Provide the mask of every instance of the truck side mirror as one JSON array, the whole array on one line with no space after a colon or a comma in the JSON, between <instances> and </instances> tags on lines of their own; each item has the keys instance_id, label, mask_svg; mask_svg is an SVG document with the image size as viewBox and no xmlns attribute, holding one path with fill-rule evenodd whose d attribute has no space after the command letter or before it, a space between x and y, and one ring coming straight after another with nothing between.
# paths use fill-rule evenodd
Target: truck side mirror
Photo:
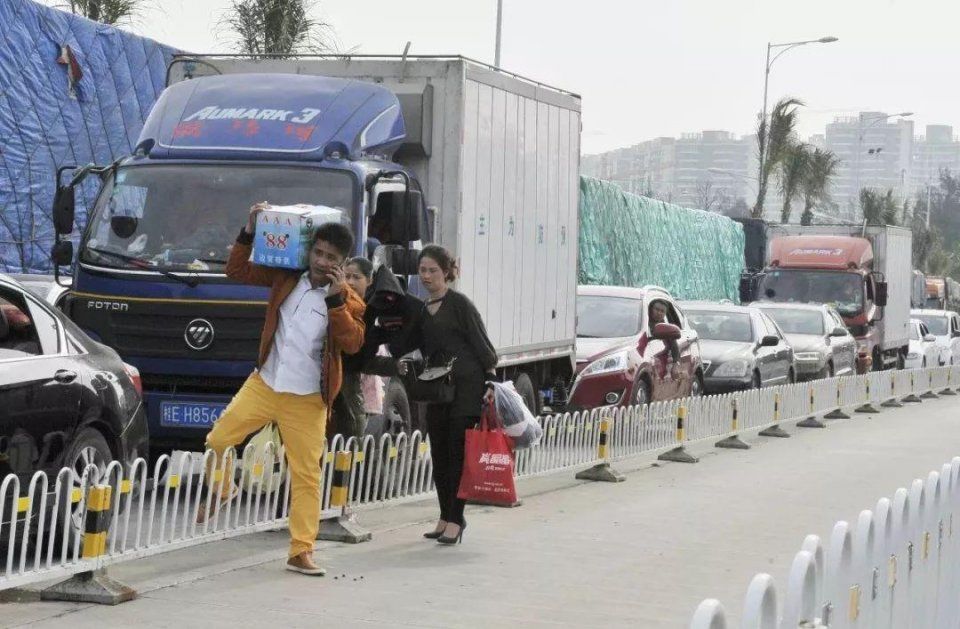
<instances>
[{"instance_id":1,"label":"truck side mirror","mask_svg":"<svg viewBox=\"0 0 960 629\"><path fill-rule=\"evenodd\" d=\"M51 259L54 264L58 266L67 266L73 263L74 251L73 243L68 240L62 240L55 243L51 252Z\"/></svg>"},{"instance_id":2,"label":"truck side mirror","mask_svg":"<svg viewBox=\"0 0 960 629\"><path fill-rule=\"evenodd\" d=\"M71 185L65 186L58 186L55 195L53 206L53 215L54 225L57 233L63 235L68 235L72 233L74 225L75 215L75 188Z\"/></svg>"},{"instance_id":3,"label":"truck side mirror","mask_svg":"<svg viewBox=\"0 0 960 629\"><path fill-rule=\"evenodd\" d=\"M887 305L888 297L888 286L887 282L876 282L876 297L875 301L877 306L881 307L885 307Z\"/></svg>"},{"instance_id":4,"label":"truck side mirror","mask_svg":"<svg viewBox=\"0 0 960 629\"><path fill-rule=\"evenodd\" d=\"M410 189L406 191L393 191L379 195L387 194L391 196L390 204L391 208L390 217L390 244L397 244L406 245L410 242L421 240L421 227L422 195L418 190Z\"/></svg>"}]
</instances>

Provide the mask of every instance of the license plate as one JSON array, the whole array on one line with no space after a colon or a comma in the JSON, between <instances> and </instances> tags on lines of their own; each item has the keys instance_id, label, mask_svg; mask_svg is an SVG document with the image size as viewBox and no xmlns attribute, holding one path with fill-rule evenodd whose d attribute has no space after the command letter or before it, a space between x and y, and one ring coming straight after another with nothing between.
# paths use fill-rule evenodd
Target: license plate
<instances>
[{"instance_id":1,"label":"license plate","mask_svg":"<svg viewBox=\"0 0 960 629\"><path fill-rule=\"evenodd\" d=\"M160 425L167 427L184 427L209 428L228 405L221 403L191 402L160 402Z\"/></svg>"}]
</instances>

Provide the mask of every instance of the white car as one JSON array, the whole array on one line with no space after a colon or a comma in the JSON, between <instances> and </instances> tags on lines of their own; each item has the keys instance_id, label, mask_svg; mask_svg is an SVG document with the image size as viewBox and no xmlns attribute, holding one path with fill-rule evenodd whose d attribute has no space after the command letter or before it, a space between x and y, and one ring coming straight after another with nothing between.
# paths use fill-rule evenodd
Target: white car
<instances>
[{"instance_id":1,"label":"white car","mask_svg":"<svg viewBox=\"0 0 960 629\"><path fill-rule=\"evenodd\" d=\"M927 326L929 333L936 337L936 342L939 349L939 365L949 365L960 364L960 315L953 311L925 309L911 310L911 318L919 320Z\"/></svg>"},{"instance_id":2,"label":"white car","mask_svg":"<svg viewBox=\"0 0 960 629\"><path fill-rule=\"evenodd\" d=\"M929 333L927 326L920 319L910 319L910 338L908 354L905 363L905 368L910 369L938 366L940 359L940 349L937 344L935 336Z\"/></svg>"}]
</instances>

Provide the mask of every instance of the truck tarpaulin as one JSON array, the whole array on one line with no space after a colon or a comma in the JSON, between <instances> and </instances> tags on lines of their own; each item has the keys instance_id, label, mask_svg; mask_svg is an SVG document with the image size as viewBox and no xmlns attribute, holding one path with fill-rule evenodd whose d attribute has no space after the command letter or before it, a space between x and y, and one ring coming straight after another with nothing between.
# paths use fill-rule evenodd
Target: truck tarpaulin
<instances>
[{"instance_id":1,"label":"truck tarpaulin","mask_svg":"<svg viewBox=\"0 0 960 629\"><path fill-rule=\"evenodd\" d=\"M37 272L51 269L49 254L54 239L51 218L56 169L64 165L107 164L131 152L144 120L165 83L165 69L176 50L142 37L28 0L3 0L0 4L0 272ZM92 202L100 184L94 176L77 187L77 222L80 229L85 225L87 208Z\"/></svg>"},{"instance_id":2,"label":"truck tarpaulin","mask_svg":"<svg viewBox=\"0 0 960 629\"><path fill-rule=\"evenodd\" d=\"M581 177L579 256L579 280L581 284L627 286L659 285L669 290L674 297L685 300L739 300L739 283L744 264L744 231L740 224L719 214L686 208L625 192L615 184L588 177Z\"/></svg>"}]
</instances>

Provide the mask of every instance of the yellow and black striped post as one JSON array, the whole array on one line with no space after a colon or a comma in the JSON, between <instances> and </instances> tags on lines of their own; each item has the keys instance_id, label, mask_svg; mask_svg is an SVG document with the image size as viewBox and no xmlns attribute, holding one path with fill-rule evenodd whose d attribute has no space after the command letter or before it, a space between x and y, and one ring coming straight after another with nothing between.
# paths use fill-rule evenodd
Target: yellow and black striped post
<instances>
[{"instance_id":1,"label":"yellow and black striped post","mask_svg":"<svg viewBox=\"0 0 960 629\"><path fill-rule=\"evenodd\" d=\"M880 405L883 407L890 408L900 408L904 405L896 398L896 370L891 372L887 372L890 379L890 397Z\"/></svg>"},{"instance_id":2,"label":"yellow and black striped post","mask_svg":"<svg viewBox=\"0 0 960 629\"><path fill-rule=\"evenodd\" d=\"M737 398L733 397L731 400L731 424L730 435L715 444L716 447L734 449L750 449L751 446L740 439L738 435L739 427L739 410Z\"/></svg>"},{"instance_id":3,"label":"yellow and black striped post","mask_svg":"<svg viewBox=\"0 0 960 629\"><path fill-rule=\"evenodd\" d=\"M670 450L659 455L658 460L685 463L695 463L700 460L686 451L683 444L686 440L687 409L682 403L678 408L676 414L676 435L677 446Z\"/></svg>"},{"instance_id":4,"label":"yellow and black striped post","mask_svg":"<svg viewBox=\"0 0 960 629\"><path fill-rule=\"evenodd\" d=\"M781 438L787 438L791 436L779 426L781 418L781 395L779 391L774 393L773 408L773 416L771 425L758 433L761 436Z\"/></svg>"},{"instance_id":5,"label":"yellow and black striped post","mask_svg":"<svg viewBox=\"0 0 960 629\"><path fill-rule=\"evenodd\" d=\"M843 384L843 379L839 378L836 378L836 408L824 416L825 419L849 419L852 417L843 411L842 390Z\"/></svg>"},{"instance_id":6,"label":"yellow and black striped post","mask_svg":"<svg viewBox=\"0 0 960 629\"><path fill-rule=\"evenodd\" d=\"M351 469L354 461L353 452L349 451L338 451L334 453L327 453L326 457L333 457L334 469L331 481L331 491L329 508L326 513L321 513L321 521L316 539L349 543L360 543L372 540L372 534L358 525L354 518L348 514L347 508L348 498L350 494Z\"/></svg>"},{"instance_id":7,"label":"yellow and black striped post","mask_svg":"<svg viewBox=\"0 0 960 629\"><path fill-rule=\"evenodd\" d=\"M922 399L916 394L916 381L914 371L910 371L910 392L907 396L902 399L902 402L911 403L921 403Z\"/></svg>"},{"instance_id":8,"label":"yellow and black striped post","mask_svg":"<svg viewBox=\"0 0 960 629\"><path fill-rule=\"evenodd\" d=\"M599 421L597 456L600 462L585 470L580 471L575 475L575 479L605 482L621 482L625 480L625 476L611 467L609 461L611 438L614 424L609 415L609 410L605 409ZM585 421L596 421L591 418Z\"/></svg>"},{"instance_id":9,"label":"yellow and black striped post","mask_svg":"<svg viewBox=\"0 0 960 629\"><path fill-rule=\"evenodd\" d=\"M923 399L936 399L940 397L934 392L933 375L933 369L928 369L927 372L928 385L927 386L927 391L920 396Z\"/></svg>"},{"instance_id":10,"label":"yellow and black striped post","mask_svg":"<svg viewBox=\"0 0 960 629\"><path fill-rule=\"evenodd\" d=\"M870 377L868 373L865 379L865 402L860 406L855 409L855 412L860 413L867 413L872 414L879 413L880 409L873 404Z\"/></svg>"},{"instance_id":11,"label":"yellow and black striped post","mask_svg":"<svg viewBox=\"0 0 960 629\"><path fill-rule=\"evenodd\" d=\"M956 392L952 389L952 373L953 369L951 366L947 366L946 385L944 389L939 392L939 395L944 396L957 396Z\"/></svg>"},{"instance_id":12,"label":"yellow and black striped post","mask_svg":"<svg viewBox=\"0 0 960 629\"><path fill-rule=\"evenodd\" d=\"M817 417L815 402L815 389L812 385L809 389L808 402L809 400L809 416L797 423L797 427L806 428L826 428L825 424Z\"/></svg>"},{"instance_id":13,"label":"yellow and black striped post","mask_svg":"<svg viewBox=\"0 0 960 629\"><path fill-rule=\"evenodd\" d=\"M89 489L87 498L82 551L81 555L83 559L91 559L105 554L107 536L110 523L110 510L112 494L112 487L108 485L95 485Z\"/></svg>"}]
</instances>

